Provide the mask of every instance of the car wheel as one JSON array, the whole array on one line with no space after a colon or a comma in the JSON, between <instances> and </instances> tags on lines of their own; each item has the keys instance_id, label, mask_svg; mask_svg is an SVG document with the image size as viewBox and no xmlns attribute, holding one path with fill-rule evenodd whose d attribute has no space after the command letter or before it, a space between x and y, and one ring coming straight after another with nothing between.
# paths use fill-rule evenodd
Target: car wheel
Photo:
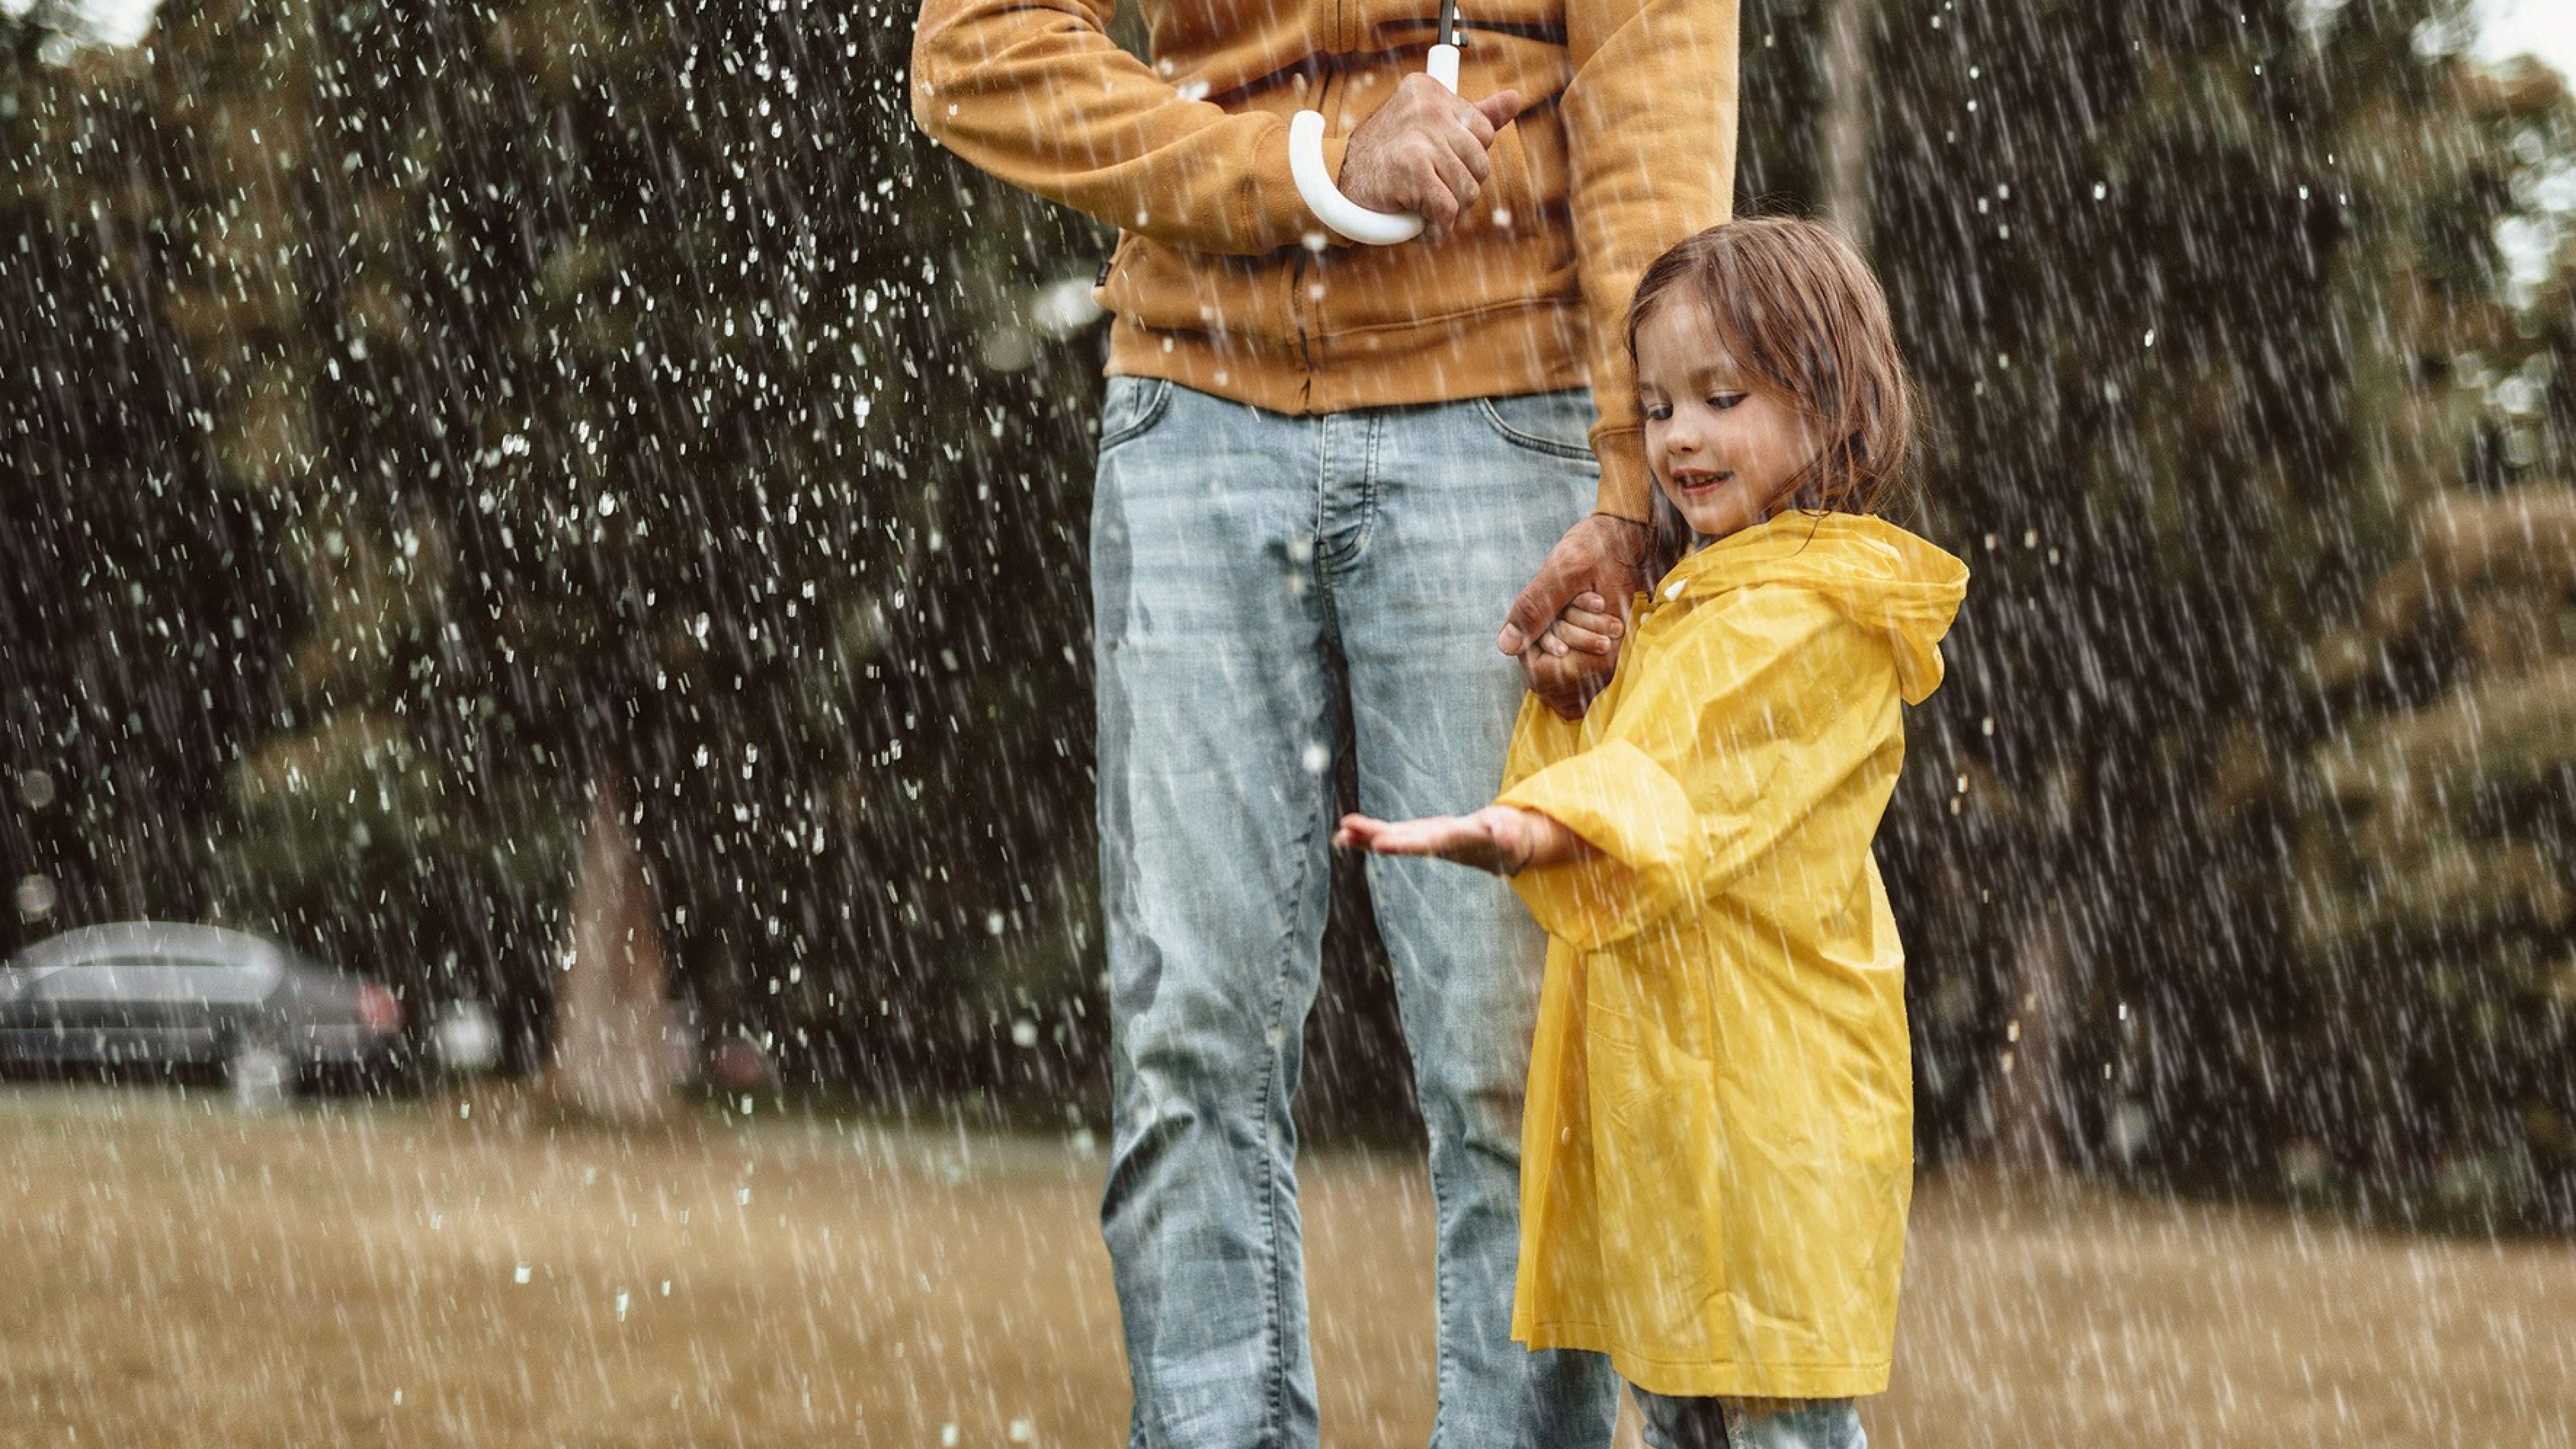
<instances>
[{"instance_id":1,"label":"car wheel","mask_svg":"<svg viewBox=\"0 0 2576 1449\"><path fill-rule=\"evenodd\" d=\"M293 1083L293 1063L274 1043L259 1037L244 1037L235 1041L224 1058L225 1085L236 1108L249 1112L272 1112L284 1108L291 1094Z\"/></svg>"}]
</instances>

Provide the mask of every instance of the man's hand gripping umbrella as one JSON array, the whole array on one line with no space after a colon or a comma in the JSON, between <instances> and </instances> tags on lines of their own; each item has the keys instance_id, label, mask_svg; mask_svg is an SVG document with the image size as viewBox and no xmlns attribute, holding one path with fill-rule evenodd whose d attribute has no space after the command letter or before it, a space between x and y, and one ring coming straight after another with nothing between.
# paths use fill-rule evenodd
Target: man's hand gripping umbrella
<instances>
[{"instance_id":1,"label":"man's hand gripping umbrella","mask_svg":"<svg viewBox=\"0 0 2576 1449\"><path fill-rule=\"evenodd\" d=\"M1407 77L1390 99L1352 134L1337 183L1324 158L1325 116L1314 110L1300 111L1291 122L1289 148L1292 177L1306 206L1333 231L1354 242L1394 246L1422 234L1428 224L1434 235L1472 205L1491 172L1487 152L1499 127L1510 123L1520 109L1519 93L1507 90L1473 104L1457 97L1461 53L1454 0L1444 0L1436 39L1422 75Z\"/></svg>"}]
</instances>

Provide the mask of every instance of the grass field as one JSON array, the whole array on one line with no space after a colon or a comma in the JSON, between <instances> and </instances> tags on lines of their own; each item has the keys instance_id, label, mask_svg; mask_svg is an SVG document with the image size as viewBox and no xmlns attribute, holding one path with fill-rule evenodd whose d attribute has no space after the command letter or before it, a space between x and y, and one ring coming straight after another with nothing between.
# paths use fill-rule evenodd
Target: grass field
<instances>
[{"instance_id":1,"label":"grass field","mask_svg":"<svg viewBox=\"0 0 2576 1449\"><path fill-rule=\"evenodd\" d=\"M0 1097L0 1445L1118 1446L1127 1396L1106 1264L1093 1224L1100 1160L1087 1145L785 1117L731 1125L692 1115L672 1130L629 1136L546 1125L507 1098L314 1107L263 1119L177 1092L15 1088ZM2032 1185L1954 1174L1925 1177L1918 1193L1894 1392L1865 1411L1875 1446L2499 1446L2576 1449L2576 1245L2379 1236L2265 1211L2139 1200L2082 1184ZM1430 1422L1429 1208L1418 1165L1398 1154L1314 1155L1304 1173L1316 1350L1327 1446L1423 1445Z\"/></svg>"}]
</instances>

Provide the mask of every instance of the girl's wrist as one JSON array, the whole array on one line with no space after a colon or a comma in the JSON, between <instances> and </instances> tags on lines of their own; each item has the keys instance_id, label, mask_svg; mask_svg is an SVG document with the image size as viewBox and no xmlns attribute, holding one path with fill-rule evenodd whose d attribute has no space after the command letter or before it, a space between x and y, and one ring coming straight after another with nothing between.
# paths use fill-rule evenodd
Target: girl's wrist
<instances>
[{"instance_id":1,"label":"girl's wrist","mask_svg":"<svg viewBox=\"0 0 2576 1449\"><path fill-rule=\"evenodd\" d=\"M1516 877L1532 863L1537 833L1535 823L1529 814L1514 807L1499 804L1487 807L1487 831L1498 851L1497 873L1507 878Z\"/></svg>"},{"instance_id":2,"label":"girl's wrist","mask_svg":"<svg viewBox=\"0 0 2576 1449\"><path fill-rule=\"evenodd\" d=\"M1493 812L1509 814L1509 823L1489 822L1486 829L1503 859L1497 863L1498 873L1513 877L1532 867L1548 867L1582 862L1600 852L1566 824L1543 812L1522 807L1499 805L1488 807ZM1503 831L1507 830L1513 832L1507 841Z\"/></svg>"}]
</instances>

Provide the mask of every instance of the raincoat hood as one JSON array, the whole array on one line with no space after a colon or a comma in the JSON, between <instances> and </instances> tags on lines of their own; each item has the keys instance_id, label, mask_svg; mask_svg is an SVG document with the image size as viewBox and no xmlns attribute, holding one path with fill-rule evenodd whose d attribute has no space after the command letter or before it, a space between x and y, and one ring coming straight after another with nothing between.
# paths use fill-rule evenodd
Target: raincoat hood
<instances>
[{"instance_id":1,"label":"raincoat hood","mask_svg":"<svg viewBox=\"0 0 2576 1449\"><path fill-rule=\"evenodd\" d=\"M1952 623L1965 591L1969 571L1961 560L1916 535L1879 517L1842 513L1811 514L1792 511L1714 542L1686 555L1663 579L1652 595L1655 603L1710 597L1753 585L1784 584L1820 593L1856 623L1883 634L1893 654L1904 700L1919 706L1941 683L1945 669L1938 645Z\"/></svg>"}]
</instances>

